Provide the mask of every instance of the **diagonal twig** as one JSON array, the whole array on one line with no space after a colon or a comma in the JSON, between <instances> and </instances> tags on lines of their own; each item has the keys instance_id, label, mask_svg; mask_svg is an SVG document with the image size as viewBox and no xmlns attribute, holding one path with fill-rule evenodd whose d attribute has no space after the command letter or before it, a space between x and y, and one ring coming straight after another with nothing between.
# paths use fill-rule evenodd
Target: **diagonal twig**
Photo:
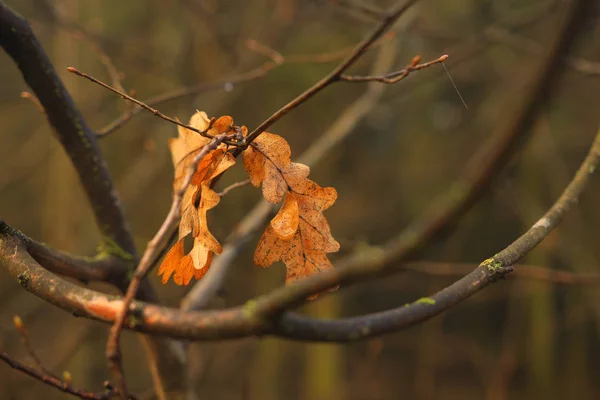
<instances>
[{"instance_id":1,"label":"diagonal twig","mask_svg":"<svg viewBox=\"0 0 600 400\"><path fill-rule=\"evenodd\" d=\"M398 2L388 11L384 13L379 23L339 65L327 75L308 89L270 116L251 132L247 135L246 144L250 143L263 132L289 112L308 100L334 82L340 79L340 76L358 60L367 48L368 48L384 34L398 19L403 14L418 0L408 0Z\"/></svg>"},{"instance_id":2,"label":"diagonal twig","mask_svg":"<svg viewBox=\"0 0 600 400\"><path fill-rule=\"evenodd\" d=\"M170 209L161 226L148 244L138 265L124 297L123 304L119 311L112 327L107 341L106 352L108 358L119 389L123 397L127 394L125 379L120 360L121 360L119 341L121 331L130 306L136 294L140 284L153 264L153 261L160 250L159 246L168 236L173 227L177 222L180 212L182 198L192 179L194 173L201 160L210 152L214 150L222 143L236 135L226 132L216 136L195 155L191 163L188 167L181 185L174 193ZM210 129L213 121L212 119L206 131Z\"/></svg>"}]
</instances>

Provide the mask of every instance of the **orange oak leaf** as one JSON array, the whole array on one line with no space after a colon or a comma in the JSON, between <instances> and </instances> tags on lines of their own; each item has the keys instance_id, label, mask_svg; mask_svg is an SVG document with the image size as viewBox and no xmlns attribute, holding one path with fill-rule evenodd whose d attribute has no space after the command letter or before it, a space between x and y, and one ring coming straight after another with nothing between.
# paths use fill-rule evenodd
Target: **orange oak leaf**
<instances>
[{"instance_id":1,"label":"orange oak leaf","mask_svg":"<svg viewBox=\"0 0 600 400\"><path fill-rule=\"evenodd\" d=\"M167 282L171 276L177 285L187 285L193 277L200 279L206 272L210 266L213 253L220 254L223 248L207 227L207 211L215 207L220 201L219 195L210 188L213 179L235 164L235 158L227 152L226 146L222 144L216 149L206 154L198 164L190 182L183 195L180 210L181 218L179 226L179 240L170 250L165 257L158 271L163 283ZM178 130L179 136L169 140L169 145L175 170L174 187L177 191L183 183L188 170L192 165L194 158L211 139L203 137L198 133L179 126ZM190 125L197 129L205 131L212 136L226 132L233 124L233 119L228 116L219 117L211 126L210 120L204 112L197 111L190 121ZM191 234L194 239L192 249L185 255L183 238Z\"/></svg>"},{"instance_id":2,"label":"orange oak leaf","mask_svg":"<svg viewBox=\"0 0 600 400\"><path fill-rule=\"evenodd\" d=\"M190 256L184 254L183 240L179 240L169 251L165 257L159 268L158 273L160 276L162 273L162 283L166 283L173 274L174 281L179 285L183 284L186 285L190 282L192 277L199 279L203 276L207 269L202 269L198 270L193 267L193 263Z\"/></svg>"},{"instance_id":3,"label":"orange oak leaf","mask_svg":"<svg viewBox=\"0 0 600 400\"><path fill-rule=\"evenodd\" d=\"M339 244L332 236L329 225L323 213L327 209L332 206L337 198L337 193L334 188L324 188L307 178L310 171L309 167L302 164L291 162L291 149L283 137L269 133L263 133L242 153L244 165L252 184L257 187L261 184L264 198L274 204L284 201L277 215L273 218L260 239L254 254L254 261L257 266L267 267L277 261L283 261L287 267L286 284L332 267L326 253L339 251Z\"/></svg>"}]
</instances>

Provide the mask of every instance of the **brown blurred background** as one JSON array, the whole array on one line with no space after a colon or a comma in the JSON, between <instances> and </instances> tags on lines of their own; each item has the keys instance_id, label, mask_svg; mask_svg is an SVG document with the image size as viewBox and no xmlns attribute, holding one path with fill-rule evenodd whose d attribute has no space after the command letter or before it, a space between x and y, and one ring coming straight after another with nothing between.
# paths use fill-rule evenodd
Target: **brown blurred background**
<instances>
[{"instance_id":1,"label":"brown blurred background","mask_svg":"<svg viewBox=\"0 0 600 400\"><path fill-rule=\"evenodd\" d=\"M600 284L563 285L513 276L422 325L369 341L342 345L297 343L268 337L194 345L191 378L201 399L527 399L600 398ZM440 65L416 73L396 85L388 85L375 106L344 141L312 168L312 179L338 190L340 199L326 214L342 250L331 259L378 244L400 231L460 174L466 161L489 136L493 128L510 117L510 107L527 89L526 81L555 34L560 17L554 0L421 0L396 26L396 38L366 55L352 71L366 75L381 51L396 52L390 70L403 68L417 54L427 61L449 53L447 66L469 109L465 108ZM328 53L356 44L374 23L367 12L342 6L347 3L384 8L392 1L212 0L144 1L10 0L5 2L28 19L89 123L98 130L131 107L116 95L64 71L70 65L108 82L112 81L96 48L101 48L123 74L122 85L142 99L196 83L218 81L261 65L267 57L247 48L247 39L254 39L286 55ZM587 151L600 121L600 21L597 14L568 68L550 104L539 115L531 136L479 203L446 236L426 247L418 257L433 273L406 272L347 288L310 304L304 310L319 317L348 316L398 306L446 286L468 269L503 248L534 222L561 192ZM92 255L99 239L89 207L71 165L35 104L19 97L27 88L11 59L0 51L0 214L7 222L37 240L76 254ZM109 375L104 352L108 326L77 318L32 296L0 270L0 345L16 358L30 361L11 322L14 314L21 315L44 366L56 372L70 371L77 386L98 390ZM145 112L100 142L140 247L150 240L170 205L172 169L166 141L177 133L175 127ZM164 103L158 109L186 121L198 108L213 116L228 114L250 129L334 68L334 63L288 63L253 81ZM598 238L600 234L600 181L594 179L576 209L523 263L576 273L600 271ZM269 130L286 137L296 158L366 89L366 85L337 83L284 118ZM216 306L235 305L282 284L285 272L282 263L265 270L253 267L251 247L236 261ZM213 233L222 240L260 197L260 192L247 185L228 194L210 214ZM0 364L0 399L62 399L68 396ZM130 388L140 394L152 386L143 351L134 334L123 335L124 361ZM165 303L176 307L189 288L161 284L153 272L151 278ZM238 166L218 184L222 187L243 179L244 170ZM91 285L96 289L115 291L105 285ZM454 267L457 275L440 273Z\"/></svg>"}]
</instances>

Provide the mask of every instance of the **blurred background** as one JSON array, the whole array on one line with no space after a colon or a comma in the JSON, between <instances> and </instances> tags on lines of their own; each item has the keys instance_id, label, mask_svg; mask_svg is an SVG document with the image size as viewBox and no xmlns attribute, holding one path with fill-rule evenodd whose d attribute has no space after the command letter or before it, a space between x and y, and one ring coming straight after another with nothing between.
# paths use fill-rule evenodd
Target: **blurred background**
<instances>
[{"instance_id":1,"label":"blurred background","mask_svg":"<svg viewBox=\"0 0 600 400\"><path fill-rule=\"evenodd\" d=\"M369 111L338 145L312 165L311 179L339 190L338 202L325 213L342 248L331 260L383 243L424 212L433 198L444 193L465 167L466 161L489 138L493 129L510 118L511 106L525 94L532 74L554 37L563 14L557 11L558 0L421 0L396 26L394 31L352 69L356 75L402 69L417 54L427 61L449 53L446 65L468 107L464 106L440 64L416 73L396 85L335 84L282 119L269 130L288 139L295 159L334 124L342 112L369 91ZM189 379L201 399L525 399L600 398L600 279L558 282L515 274L432 320L403 331L367 341L341 345L300 343L266 337L193 345ZM377 8L385 9L393 1L291 0L154 0L125 2L114 0L4 0L29 21L90 125L100 131L132 107L113 93L64 71L70 65L112 84L118 76L121 85L141 100L201 83L222 82L206 91L159 104L160 111L185 121L199 108L212 116L228 115L251 129L326 74L375 24ZM395 307L443 288L500 250L535 222L560 194L586 153L600 122L600 22L597 14L573 55L549 105L538 115L531 135L480 201L444 236L424 248L409 271L346 288L307 305L303 311L322 318L354 315ZM100 237L74 170L35 103L19 97L27 88L11 59L0 51L0 216L30 237L74 254L93 255ZM13 314L21 316L44 367L56 372L70 371L75 385L96 391L110 377L104 353L108 326L73 316L32 296L0 270L0 346L17 359L31 362L12 323ZM140 248L152 237L170 206L173 171L166 141L176 135L176 127L145 112L100 141ZM572 274L599 273L600 181L594 179L574 211L523 263ZM268 269L254 268L251 257L257 236L232 267L223 290L213 307L233 306L283 284L285 269L281 262ZM261 192L248 185L230 192L209 215L212 231L221 242L260 198ZM62 399L68 396L1 364L0 369L0 399ZM123 338L124 360L130 389L151 399L151 379L137 335L126 332ZM165 304L176 307L189 288L162 284L153 272L151 278ZM284 64L270 70L260 69L269 59L265 46L284 55ZM239 164L219 184L220 189L245 177ZM236 77L259 68L255 78L238 84ZM106 285L92 284L92 288L117 293Z\"/></svg>"}]
</instances>

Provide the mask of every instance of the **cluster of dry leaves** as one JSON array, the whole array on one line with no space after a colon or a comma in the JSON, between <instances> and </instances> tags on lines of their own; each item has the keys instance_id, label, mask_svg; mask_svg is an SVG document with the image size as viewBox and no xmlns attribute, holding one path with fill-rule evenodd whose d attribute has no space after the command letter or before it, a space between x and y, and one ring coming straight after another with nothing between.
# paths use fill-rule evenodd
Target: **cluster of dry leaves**
<instances>
[{"instance_id":1,"label":"cluster of dry leaves","mask_svg":"<svg viewBox=\"0 0 600 400\"><path fill-rule=\"evenodd\" d=\"M242 152L243 162L252 184L256 187L262 185L263 198L274 204L283 203L278 213L270 222L260 239L254 254L254 261L257 266L266 267L277 261L283 261L287 268L286 283L332 267L325 253L339 251L339 244L333 237L323 211L332 206L338 195L334 188L324 188L307 178L310 171L308 166L291 162L291 151L288 143L280 136L264 132ZM213 254L220 254L223 248L209 230L207 222L207 212L219 203L220 197L211 187L214 179L236 163L226 144L222 144L201 159L182 200L179 239L166 255L158 270L164 284L172 276L176 284L187 285L193 277L200 279L209 269ZM179 188L182 184L185 173L195 157L210 140L193 131L179 126L179 136L168 141L175 170L174 188ZM212 124L205 113L199 111L190 119L190 126L203 131L210 127L209 134L214 136L225 132L233 126L233 119L228 116L221 117ZM184 238L191 234L193 238L193 246L187 254L184 249ZM247 129L243 126L240 131L247 134Z\"/></svg>"}]
</instances>

